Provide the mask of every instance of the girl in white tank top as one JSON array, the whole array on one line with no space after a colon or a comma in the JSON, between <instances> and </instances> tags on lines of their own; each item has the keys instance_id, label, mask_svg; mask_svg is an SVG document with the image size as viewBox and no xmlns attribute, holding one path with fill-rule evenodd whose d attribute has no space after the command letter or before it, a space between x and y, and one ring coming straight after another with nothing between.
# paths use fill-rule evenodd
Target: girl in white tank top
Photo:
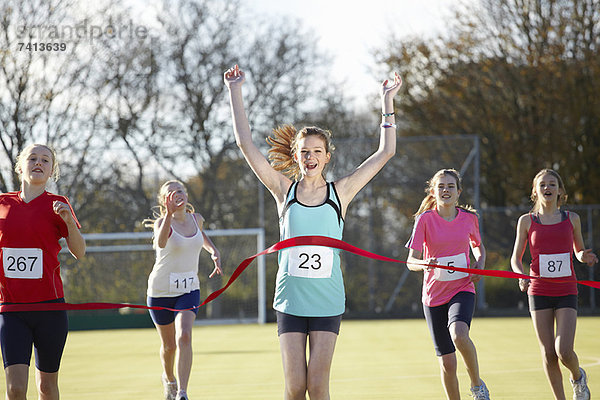
<instances>
[{"instance_id":1,"label":"girl in white tank top","mask_svg":"<svg viewBox=\"0 0 600 400\"><path fill-rule=\"evenodd\" d=\"M211 254L215 267L209 277L222 274L220 266L220 254L216 247L202 230L203 217L195 213L193 207L189 204L186 189L180 181L167 181L161 188L158 196L159 212L155 213L156 221L146 220L146 226L152 226L154 230L153 246L156 250L156 260L152 271L149 276L147 293L149 305L158 305L183 311L173 312L166 310L151 310L151 315L161 339L161 349L160 354L163 371L162 379L164 387L166 400L188 400L187 391L192 362L191 333L197 310L187 309L199 306L199 292L198 265L200 252L204 248ZM177 359L177 379L175 375L175 359ZM194 304L190 304L190 295L193 300Z\"/></svg>"}]
</instances>

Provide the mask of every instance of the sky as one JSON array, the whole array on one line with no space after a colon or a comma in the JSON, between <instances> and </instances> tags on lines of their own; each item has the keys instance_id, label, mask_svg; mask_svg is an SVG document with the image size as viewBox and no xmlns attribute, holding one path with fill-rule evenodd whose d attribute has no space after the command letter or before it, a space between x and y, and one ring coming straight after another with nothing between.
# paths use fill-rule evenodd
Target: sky
<instances>
[{"instance_id":1,"label":"sky","mask_svg":"<svg viewBox=\"0 0 600 400\"><path fill-rule=\"evenodd\" d=\"M343 81L346 94L355 101L356 106L363 106L365 93L376 93L379 84L388 77L375 78L369 70L373 65L370 49L383 47L391 32L402 37L406 35L432 36L446 29L451 7L457 4L457 0L358 0L354 1L334 0L245 0L254 12L262 16L275 17L285 16L300 20L304 26L313 29L317 37L320 48L335 57L332 68L334 78Z\"/></svg>"}]
</instances>

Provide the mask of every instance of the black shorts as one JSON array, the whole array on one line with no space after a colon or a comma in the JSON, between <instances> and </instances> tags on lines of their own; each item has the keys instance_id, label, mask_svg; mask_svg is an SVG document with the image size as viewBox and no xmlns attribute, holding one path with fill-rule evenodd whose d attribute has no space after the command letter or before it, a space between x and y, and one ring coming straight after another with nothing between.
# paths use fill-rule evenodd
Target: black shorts
<instances>
[{"instance_id":1,"label":"black shorts","mask_svg":"<svg viewBox=\"0 0 600 400\"><path fill-rule=\"evenodd\" d=\"M173 297L147 297L147 305L150 306L162 307L182 310L189 309L197 315L198 313L198 307L200 303L200 290L194 290L194 291ZM164 310L156 310L150 309L149 312L153 321L157 325L167 325L173 322L178 311Z\"/></svg>"},{"instance_id":2,"label":"black shorts","mask_svg":"<svg viewBox=\"0 0 600 400\"><path fill-rule=\"evenodd\" d=\"M529 305L529 311L536 311L546 309L572 308L576 310L578 309L578 299L577 295L554 296L528 295Z\"/></svg>"},{"instance_id":3,"label":"black shorts","mask_svg":"<svg viewBox=\"0 0 600 400\"><path fill-rule=\"evenodd\" d=\"M278 335L291 332L298 332L307 334L311 331L325 331L332 332L339 335L342 317L342 315L327 317L308 317L296 316L276 311L277 319Z\"/></svg>"},{"instance_id":4,"label":"black shorts","mask_svg":"<svg viewBox=\"0 0 600 400\"><path fill-rule=\"evenodd\" d=\"M435 349L437 356L453 353L456 350L450 334L449 327L453 322L461 321L466 323L470 327L475 305L475 294L471 292L459 292L447 303L442 305L431 307L423 305L424 314L433 340Z\"/></svg>"},{"instance_id":5,"label":"black shorts","mask_svg":"<svg viewBox=\"0 0 600 400\"><path fill-rule=\"evenodd\" d=\"M0 340L4 365L6 367L17 364L30 364L32 349L32 344L35 348L35 357L37 370L48 373L53 373L59 370L61 360L68 332L68 323L67 312L63 310L57 311L33 311L0 313ZM58 299L54 302L64 303L64 299Z\"/></svg>"}]
</instances>

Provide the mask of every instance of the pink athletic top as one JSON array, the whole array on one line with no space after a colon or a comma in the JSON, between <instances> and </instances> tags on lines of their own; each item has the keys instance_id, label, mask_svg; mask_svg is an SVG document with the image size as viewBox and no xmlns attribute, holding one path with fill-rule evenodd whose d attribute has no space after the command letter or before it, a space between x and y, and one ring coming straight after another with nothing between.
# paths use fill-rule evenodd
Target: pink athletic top
<instances>
[{"instance_id":1,"label":"pink athletic top","mask_svg":"<svg viewBox=\"0 0 600 400\"><path fill-rule=\"evenodd\" d=\"M532 279L528 291L528 295L555 296L576 295L578 291L572 260L573 248L573 228L567 211L563 213L563 219L559 223L548 225L541 224L535 216L530 213L531 223L528 234L529 247L531 255L530 274L534 276L542 276L564 282L554 282L544 279Z\"/></svg>"},{"instance_id":2,"label":"pink athletic top","mask_svg":"<svg viewBox=\"0 0 600 400\"><path fill-rule=\"evenodd\" d=\"M434 257L442 264L451 266L468 268L470 261L470 247L480 247L481 241L477 215L457 207L457 215L452 221L448 221L441 217L435 209L427 211L417 217L411 237L407 243L406 247L423 253L423 259ZM427 306L432 307L445 304L457 293L463 291L475 293L475 288L467 274L460 272L452 272L439 268L435 268L429 271L424 271L424 275L422 295L422 302Z\"/></svg>"}]
</instances>

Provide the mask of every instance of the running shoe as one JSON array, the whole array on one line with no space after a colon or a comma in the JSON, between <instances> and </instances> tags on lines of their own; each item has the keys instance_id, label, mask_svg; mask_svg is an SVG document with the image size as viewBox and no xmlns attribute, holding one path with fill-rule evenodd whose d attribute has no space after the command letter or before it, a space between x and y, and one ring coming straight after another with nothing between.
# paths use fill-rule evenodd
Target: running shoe
<instances>
[{"instance_id":1,"label":"running shoe","mask_svg":"<svg viewBox=\"0 0 600 400\"><path fill-rule=\"evenodd\" d=\"M186 392L184 391L180 391L177 393L176 400L189 400Z\"/></svg>"},{"instance_id":2,"label":"running shoe","mask_svg":"<svg viewBox=\"0 0 600 400\"><path fill-rule=\"evenodd\" d=\"M473 387L469 390L471 390L472 397L476 400L490 400L489 392L487 387L483 381L481 379L482 385Z\"/></svg>"},{"instance_id":3,"label":"running shoe","mask_svg":"<svg viewBox=\"0 0 600 400\"><path fill-rule=\"evenodd\" d=\"M164 389L164 394L165 400L175 400L177 399L176 394L177 396L177 383L176 381L170 382L163 374L162 379L162 381Z\"/></svg>"},{"instance_id":4,"label":"running shoe","mask_svg":"<svg viewBox=\"0 0 600 400\"><path fill-rule=\"evenodd\" d=\"M587 384L587 377L585 371L580 367L581 376L579 380L575 381L570 379L573 389L574 394L573 395L573 400L589 400L591 397L590 391Z\"/></svg>"}]
</instances>

